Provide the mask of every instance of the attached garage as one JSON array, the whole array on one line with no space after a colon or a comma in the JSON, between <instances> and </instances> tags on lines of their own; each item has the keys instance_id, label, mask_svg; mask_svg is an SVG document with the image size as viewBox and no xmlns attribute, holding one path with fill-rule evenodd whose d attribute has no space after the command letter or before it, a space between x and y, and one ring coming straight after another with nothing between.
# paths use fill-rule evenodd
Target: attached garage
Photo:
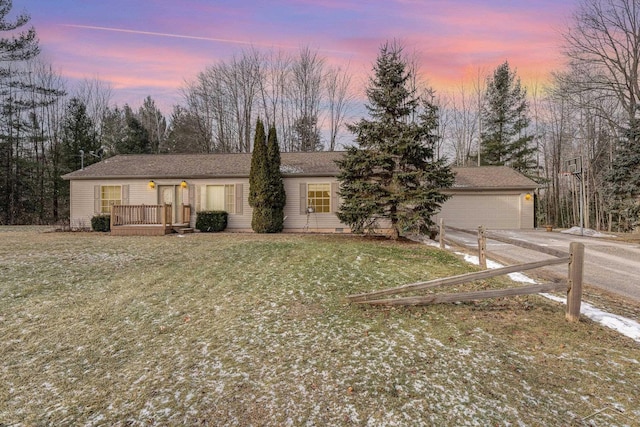
<instances>
[{"instance_id":1,"label":"attached garage","mask_svg":"<svg viewBox=\"0 0 640 427\"><path fill-rule=\"evenodd\" d=\"M489 229L534 229L534 192L537 187L537 183L510 168L501 166L488 166L478 168L453 168L456 178L454 186L446 192L452 196L443 206L438 218L444 218L445 223L451 226L470 229L474 229L482 225Z\"/></svg>"}]
</instances>

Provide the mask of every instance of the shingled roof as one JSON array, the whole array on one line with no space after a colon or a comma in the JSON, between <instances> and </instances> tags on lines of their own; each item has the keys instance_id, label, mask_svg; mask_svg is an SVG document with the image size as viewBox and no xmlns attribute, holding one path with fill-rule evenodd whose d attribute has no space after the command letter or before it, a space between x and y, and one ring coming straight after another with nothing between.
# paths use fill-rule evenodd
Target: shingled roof
<instances>
[{"instance_id":1,"label":"shingled roof","mask_svg":"<svg viewBox=\"0 0 640 427\"><path fill-rule=\"evenodd\" d=\"M79 179L97 179L166 178L185 179L239 177L249 177L251 162L251 153L238 153L236 154L171 154L149 155L119 155L91 165L82 170L78 170L63 176L66 180ZM342 158L344 152L297 152L295 153L281 153L281 170L284 176L335 176L340 171L334 161Z\"/></svg>"},{"instance_id":2,"label":"shingled roof","mask_svg":"<svg viewBox=\"0 0 640 427\"><path fill-rule=\"evenodd\" d=\"M118 155L91 165L82 170L72 172L63 176L65 180L110 179L190 179L223 178L245 178L249 176L251 161L251 153L239 153L237 154L198 154ZM537 187L536 183L523 175L506 166L486 166L487 167L452 168L456 178L452 190L479 189L518 189L529 190ZM335 162L344 156L344 152L335 151L333 152L309 152L281 153L281 171L285 177L302 176L334 177L340 172Z\"/></svg>"},{"instance_id":3,"label":"shingled roof","mask_svg":"<svg viewBox=\"0 0 640 427\"><path fill-rule=\"evenodd\" d=\"M539 186L532 180L511 168L504 166L484 166L481 167L452 168L455 174L455 182L453 186L454 190L472 189L477 190L518 189L529 190L537 188Z\"/></svg>"}]
</instances>

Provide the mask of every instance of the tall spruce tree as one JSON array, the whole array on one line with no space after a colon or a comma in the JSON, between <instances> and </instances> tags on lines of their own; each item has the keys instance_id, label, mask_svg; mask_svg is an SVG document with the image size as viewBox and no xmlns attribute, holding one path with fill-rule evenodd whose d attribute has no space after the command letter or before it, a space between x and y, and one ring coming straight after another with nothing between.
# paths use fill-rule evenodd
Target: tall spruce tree
<instances>
[{"instance_id":1,"label":"tall spruce tree","mask_svg":"<svg viewBox=\"0 0 640 427\"><path fill-rule=\"evenodd\" d=\"M521 86L520 80L506 61L494 70L494 74L487 79L486 102L482 114L483 130L481 137L481 163L485 165L508 165L519 171L526 173L535 167L533 155L535 149L529 146L534 136L525 134L531 120L527 117L528 105L526 98L526 89Z\"/></svg>"},{"instance_id":2,"label":"tall spruce tree","mask_svg":"<svg viewBox=\"0 0 640 427\"><path fill-rule=\"evenodd\" d=\"M619 229L623 231L631 231L640 227L640 119L631 119L629 129L625 129L624 135L618 146L610 169L606 176L607 186L610 196L608 203L611 213L616 214Z\"/></svg>"},{"instance_id":3,"label":"tall spruce tree","mask_svg":"<svg viewBox=\"0 0 640 427\"><path fill-rule=\"evenodd\" d=\"M337 162L341 170L338 178L341 184L340 195L343 201L337 214L341 221L349 225L354 232L363 232L375 228L380 220L388 220L391 226L393 239L410 232L427 233L434 224L432 218L448 197L440 191L451 186L454 180L453 174L443 159L434 159L434 145L437 140L437 127L438 107L428 99L420 99L410 85L412 75L399 45L386 43L382 46L373 69L374 74L366 91L368 99L367 107L371 120L363 119L348 127L355 135L358 146L348 148L344 158Z\"/></svg>"},{"instance_id":4,"label":"tall spruce tree","mask_svg":"<svg viewBox=\"0 0 640 427\"><path fill-rule=\"evenodd\" d=\"M126 126L123 137L124 138L116 143L116 151L120 154L148 154L152 153L152 148L149 133L128 105L124 105L124 115Z\"/></svg>"}]
</instances>

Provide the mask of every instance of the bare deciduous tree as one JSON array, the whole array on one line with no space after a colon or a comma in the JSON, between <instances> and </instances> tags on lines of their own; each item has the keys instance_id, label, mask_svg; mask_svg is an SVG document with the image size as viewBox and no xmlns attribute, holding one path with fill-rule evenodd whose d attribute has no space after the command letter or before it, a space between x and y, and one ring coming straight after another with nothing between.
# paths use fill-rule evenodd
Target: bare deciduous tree
<instances>
[{"instance_id":1,"label":"bare deciduous tree","mask_svg":"<svg viewBox=\"0 0 640 427\"><path fill-rule=\"evenodd\" d=\"M327 101L327 114L329 121L329 139L328 150L333 151L336 149L338 132L342 127L351 102L353 98L350 87L351 83L351 76L346 69L345 71L339 68L333 68L328 71L324 78Z\"/></svg>"}]
</instances>

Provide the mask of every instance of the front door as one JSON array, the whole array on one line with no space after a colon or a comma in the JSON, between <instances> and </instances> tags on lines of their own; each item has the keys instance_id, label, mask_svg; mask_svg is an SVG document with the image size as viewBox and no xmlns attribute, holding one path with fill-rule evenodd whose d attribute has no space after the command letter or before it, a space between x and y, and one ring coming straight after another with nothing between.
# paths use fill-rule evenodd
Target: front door
<instances>
[{"instance_id":1,"label":"front door","mask_svg":"<svg viewBox=\"0 0 640 427\"><path fill-rule=\"evenodd\" d=\"M182 216L182 209L180 209L182 202L182 192L180 186L168 185L159 185L159 204L172 204L172 224L180 224L182 221L181 214Z\"/></svg>"}]
</instances>

